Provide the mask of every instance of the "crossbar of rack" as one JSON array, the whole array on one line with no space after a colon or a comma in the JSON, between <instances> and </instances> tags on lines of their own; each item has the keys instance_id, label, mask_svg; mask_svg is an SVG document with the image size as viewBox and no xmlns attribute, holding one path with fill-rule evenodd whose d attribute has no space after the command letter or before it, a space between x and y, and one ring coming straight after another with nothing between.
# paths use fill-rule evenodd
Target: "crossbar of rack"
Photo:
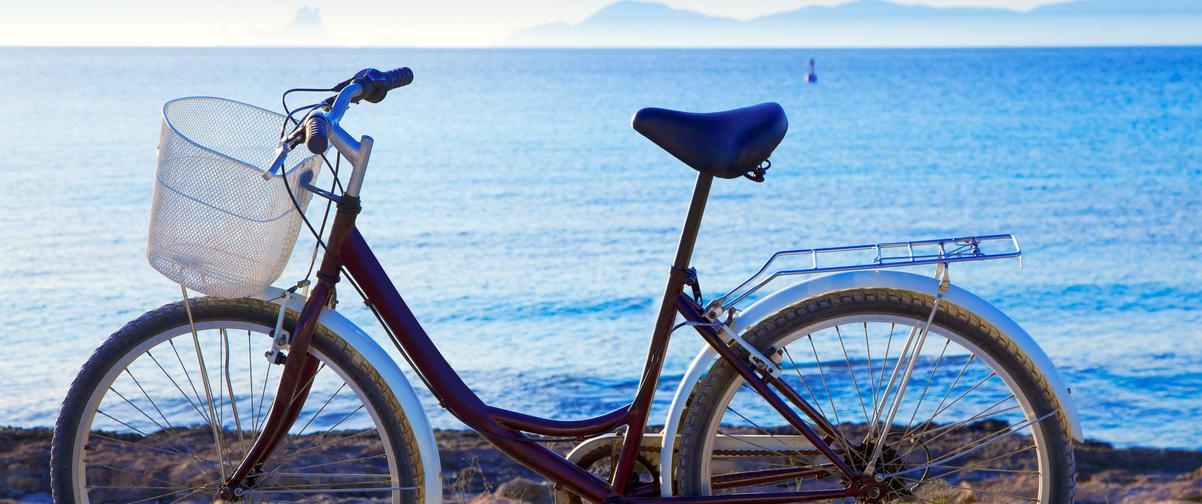
<instances>
[{"instance_id":1,"label":"crossbar of rack","mask_svg":"<svg viewBox=\"0 0 1202 504\"><path fill-rule=\"evenodd\" d=\"M985 235L913 241L889 242L862 245L778 251L771 256L757 272L728 293L709 304L711 309L719 307L724 311L732 307L769 283L781 277L836 272L890 268L1016 258L1021 262L1022 251L1016 238L1010 234ZM820 265L820 258L865 251L875 252L875 258L868 262L837 265ZM810 267L775 270L770 269L781 257L810 256ZM1007 243L1009 248L996 251L985 251L982 244L991 242Z\"/></svg>"}]
</instances>

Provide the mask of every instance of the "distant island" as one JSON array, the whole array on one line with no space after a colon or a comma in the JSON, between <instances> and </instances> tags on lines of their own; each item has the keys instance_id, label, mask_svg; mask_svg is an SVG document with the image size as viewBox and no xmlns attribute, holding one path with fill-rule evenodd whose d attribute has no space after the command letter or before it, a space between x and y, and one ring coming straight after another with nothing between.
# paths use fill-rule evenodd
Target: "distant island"
<instances>
[{"instance_id":1,"label":"distant island","mask_svg":"<svg viewBox=\"0 0 1202 504\"><path fill-rule=\"evenodd\" d=\"M707 15L654 2L624 0L611 4L578 23L553 23L517 30L500 44L509 47L962 47L1003 46L1176 45L1202 44L1202 0L1081 0L1048 5L1025 12L999 8L948 8L898 4L883 0L856 0L833 6L809 6L745 20Z\"/></svg>"}]
</instances>

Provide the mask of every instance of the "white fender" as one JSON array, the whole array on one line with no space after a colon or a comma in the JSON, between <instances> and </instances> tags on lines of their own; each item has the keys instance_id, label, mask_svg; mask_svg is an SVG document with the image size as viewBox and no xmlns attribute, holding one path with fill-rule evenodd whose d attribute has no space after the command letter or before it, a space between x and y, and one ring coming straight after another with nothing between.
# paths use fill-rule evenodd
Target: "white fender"
<instances>
[{"instance_id":1,"label":"white fender","mask_svg":"<svg viewBox=\"0 0 1202 504\"><path fill-rule=\"evenodd\" d=\"M411 426L418 450L424 475L425 504L437 504L442 502L441 464L434 434L424 410L412 386L391 357L362 329L335 310L327 308L320 315L318 321L345 341L363 356L380 375L397 399L404 415ZM284 291L274 287L270 287L257 298L278 304L282 301ZM306 298L298 293L292 296L288 307L298 312L303 308Z\"/></svg>"},{"instance_id":2,"label":"white fender","mask_svg":"<svg viewBox=\"0 0 1202 504\"><path fill-rule=\"evenodd\" d=\"M753 304L736 316L732 327L736 333L741 334L761 320L803 300L838 291L866 288L884 288L910 291L932 295L937 291L938 282L935 278L906 272L866 270L840 273L819 277L778 290ZM1069 422L1073 438L1079 441L1084 439L1079 419L1067 389L1051 361L1030 335L1015 322L991 304L977 296L952 284L943 298L973 313L996 328L1013 342L1043 374ZM693 360L678 386L666 416L660 458L660 475L670 475L661 477L661 495L671 496L674 447L684 406L697 383L711 366L718 354L707 345Z\"/></svg>"}]
</instances>

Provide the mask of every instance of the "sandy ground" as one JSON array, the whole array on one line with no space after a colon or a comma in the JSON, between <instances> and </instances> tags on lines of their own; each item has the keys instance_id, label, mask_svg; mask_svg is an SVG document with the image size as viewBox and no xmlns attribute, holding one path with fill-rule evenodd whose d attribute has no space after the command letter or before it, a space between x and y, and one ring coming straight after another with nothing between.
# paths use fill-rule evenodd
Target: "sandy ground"
<instances>
[{"instance_id":1,"label":"sandy ground","mask_svg":"<svg viewBox=\"0 0 1202 504\"><path fill-rule=\"evenodd\" d=\"M1078 483L1078 502L1099 503L1202 503L1202 452L1135 448L1117 449L1102 443L1088 442L1076 447L1079 474ZM441 453L446 501L454 503L520 502L551 503L552 486L520 465L509 460L471 431L438 431L437 436ZM0 433L0 502L50 502L48 472L49 444L51 433L48 429L1 428ZM990 500L961 494L946 502L985 502ZM1020 488L1025 483L1017 478L997 484ZM561 453L572 448L567 443L550 446Z\"/></svg>"}]
</instances>

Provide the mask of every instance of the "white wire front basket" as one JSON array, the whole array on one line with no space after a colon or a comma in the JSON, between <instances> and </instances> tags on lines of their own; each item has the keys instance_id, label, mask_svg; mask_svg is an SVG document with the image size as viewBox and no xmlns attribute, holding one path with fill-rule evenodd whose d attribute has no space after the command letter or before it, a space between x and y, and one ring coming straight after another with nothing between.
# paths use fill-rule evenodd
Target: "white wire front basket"
<instances>
[{"instance_id":1,"label":"white wire front basket","mask_svg":"<svg viewBox=\"0 0 1202 504\"><path fill-rule=\"evenodd\" d=\"M172 100L164 105L149 228L147 256L152 267L170 279L202 294L224 297L244 297L260 293L281 275L297 240L302 211L307 207L311 194L298 186L301 175L309 171L316 180L323 160L303 149L292 150L287 159L283 173L265 179L262 172L275 158L284 116L255 106L221 98L195 97ZM281 178L285 176L296 201L292 199Z\"/></svg>"}]
</instances>

